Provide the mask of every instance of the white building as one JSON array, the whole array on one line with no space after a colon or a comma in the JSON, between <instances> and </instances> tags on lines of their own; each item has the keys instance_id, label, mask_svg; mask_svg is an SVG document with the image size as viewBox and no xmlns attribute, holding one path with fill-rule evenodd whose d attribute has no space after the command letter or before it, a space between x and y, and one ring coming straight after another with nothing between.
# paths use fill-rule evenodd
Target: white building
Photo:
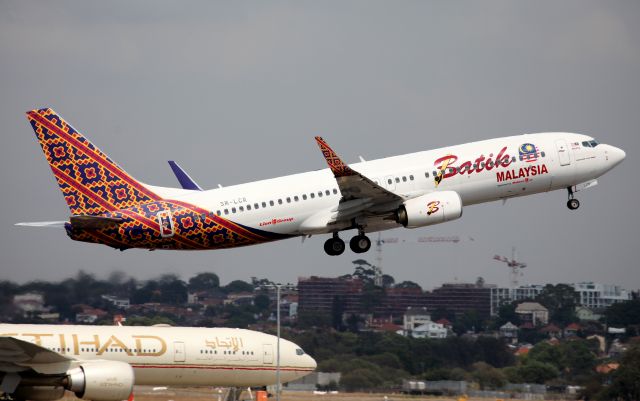
<instances>
[{"instance_id":1,"label":"white building","mask_svg":"<svg viewBox=\"0 0 640 401\"><path fill-rule=\"evenodd\" d=\"M432 322L431 317L426 308L421 308L419 307L415 308L409 307L405 313L403 317L403 331L408 332L415 330L419 326Z\"/></svg>"},{"instance_id":2,"label":"white building","mask_svg":"<svg viewBox=\"0 0 640 401\"><path fill-rule=\"evenodd\" d=\"M540 304L536 302L525 302L518 304L514 312L519 315L522 322L525 323L529 322L535 326L540 325L547 325L549 316L548 311L545 307Z\"/></svg>"},{"instance_id":3,"label":"white building","mask_svg":"<svg viewBox=\"0 0 640 401\"><path fill-rule=\"evenodd\" d=\"M447 337L447 329L441 324L430 321L429 322L421 325L415 328L411 332L411 336L415 338L428 338L441 339Z\"/></svg>"},{"instance_id":4,"label":"white building","mask_svg":"<svg viewBox=\"0 0 640 401\"><path fill-rule=\"evenodd\" d=\"M528 285L515 288L491 288L491 315L495 317L498 313L501 306L517 301L533 300L541 293L544 287L543 285Z\"/></svg>"},{"instance_id":5,"label":"white building","mask_svg":"<svg viewBox=\"0 0 640 401\"><path fill-rule=\"evenodd\" d=\"M584 282L580 283L571 284L579 295L579 304L593 310L603 310L615 303L631 300L631 295L628 291L621 288L620 286L603 284L590 282Z\"/></svg>"}]
</instances>

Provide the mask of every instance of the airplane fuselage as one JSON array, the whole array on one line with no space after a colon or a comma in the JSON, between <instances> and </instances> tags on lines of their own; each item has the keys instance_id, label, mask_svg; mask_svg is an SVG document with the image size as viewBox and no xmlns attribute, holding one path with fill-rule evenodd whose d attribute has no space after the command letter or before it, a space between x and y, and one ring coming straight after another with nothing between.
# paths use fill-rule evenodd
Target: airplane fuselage
<instances>
[{"instance_id":1,"label":"airplane fuselage","mask_svg":"<svg viewBox=\"0 0 640 401\"><path fill-rule=\"evenodd\" d=\"M162 188L145 186L150 190L163 195L163 199L106 214L105 216L123 219L127 222L116 227L92 231L76 230L69 224L66 229L70 237L77 240L102 243L121 249L136 247L155 249L213 249L247 245L304 235L329 233L354 227L352 221L331 225L315 221L314 217L329 215L338 209L342 196L331 169L314 171L204 191L169 190ZM567 188L599 177L622 160L619 149L608 145L586 146L593 139L584 135L568 133L541 133L500 138L351 164L350 167L392 193L408 198L439 191L454 191L458 193L464 206ZM359 223L368 233L402 226L390 215L379 214L360 218ZM531 144L533 148L523 152L521 146Z\"/></svg>"},{"instance_id":2,"label":"airplane fuselage","mask_svg":"<svg viewBox=\"0 0 640 401\"><path fill-rule=\"evenodd\" d=\"M65 371L88 362L113 361L124 362L132 367L135 375L135 384L171 386L227 386L238 387L271 385L276 382L276 360L277 340L275 336L248 330L223 328L146 327L126 326L22 325L0 324L0 337L7 336L31 343L72 359ZM306 375L315 369L316 362L292 342L280 339L280 376L283 383ZM41 362L42 369L46 369L46 365Z\"/></svg>"}]
</instances>

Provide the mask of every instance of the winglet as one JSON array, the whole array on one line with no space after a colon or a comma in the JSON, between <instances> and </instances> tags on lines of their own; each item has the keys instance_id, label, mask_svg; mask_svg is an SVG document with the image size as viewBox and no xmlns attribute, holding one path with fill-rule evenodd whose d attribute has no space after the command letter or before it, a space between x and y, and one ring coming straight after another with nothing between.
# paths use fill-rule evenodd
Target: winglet
<instances>
[{"instance_id":1,"label":"winglet","mask_svg":"<svg viewBox=\"0 0 640 401\"><path fill-rule=\"evenodd\" d=\"M336 178L340 177L356 175L358 174L353 170L346 164L339 157L324 140L321 136L316 136L315 138L319 147L322 152L325 159L329 167L333 173Z\"/></svg>"},{"instance_id":2,"label":"winglet","mask_svg":"<svg viewBox=\"0 0 640 401\"><path fill-rule=\"evenodd\" d=\"M174 161L168 161L169 164L179 182L184 189L191 190L195 190L202 191L202 189L183 169Z\"/></svg>"}]
</instances>

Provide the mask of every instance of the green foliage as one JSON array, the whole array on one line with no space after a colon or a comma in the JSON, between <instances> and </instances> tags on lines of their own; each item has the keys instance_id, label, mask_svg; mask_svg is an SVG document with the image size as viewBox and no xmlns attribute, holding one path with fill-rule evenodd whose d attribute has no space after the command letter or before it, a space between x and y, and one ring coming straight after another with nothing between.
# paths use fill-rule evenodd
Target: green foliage
<instances>
[{"instance_id":1,"label":"green foliage","mask_svg":"<svg viewBox=\"0 0 640 401\"><path fill-rule=\"evenodd\" d=\"M395 287L396 288L402 288L406 289L411 288L418 289L422 290L421 286L418 284L412 281L403 281L401 282L396 284Z\"/></svg>"},{"instance_id":2,"label":"green foliage","mask_svg":"<svg viewBox=\"0 0 640 401\"><path fill-rule=\"evenodd\" d=\"M422 377L424 380L431 381L450 380L457 381L461 381L470 379L469 375L464 369L458 368L454 368L450 369L446 368L435 368L437 369L432 369L426 372Z\"/></svg>"},{"instance_id":3,"label":"green foliage","mask_svg":"<svg viewBox=\"0 0 640 401\"><path fill-rule=\"evenodd\" d=\"M225 286L221 287L222 291L228 294L231 293L250 292L254 292L254 286L246 281L240 280L234 280Z\"/></svg>"},{"instance_id":4,"label":"green foliage","mask_svg":"<svg viewBox=\"0 0 640 401\"><path fill-rule=\"evenodd\" d=\"M384 381L379 371L361 368L344 373L341 377L340 385L344 387L346 391L355 391L373 388L381 386Z\"/></svg>"},{"instance_id":5,"label":"green foliage","mask_svg":"<svg viewBox=\"0 0 640 401\"><path fill-rule=\"evenodd\" d=\"M519 366L515 375L520 378L522 382L543 384L547 381L559 377L559 370L552 364L532 360L523 365ZM507 373L507 377L512 376Z\"/></svg>"},{"instance_id":6,"label":"green foliage","mask_svg":"<svg viewBox=\"0 0 640 401\"><path fill-rule=\"evenodd\" d=\"M628 349L622 357L619 368L611 374L611 386L600 393L598 398L605 400L612 399L619 399L627 401L640 400L640 345L636 344Z\"/></svg>"},{"instance_id":7,"label":"green foliage","mask_svg":"<svg viewBox=\"0 0 640 401\"><path fill-rule=\"evenodd\" d=\"M202 291L213 290L219 288L220 284L220 280L218 276L214 273L206 272L202 272L193 277L189 279L188 289L191 291Z\"/></svg>"},{"instance_id":8,"label":"green foliage","mask_svg":"<svg viewBox=\"0 0 640 401\"><path fill-rule=\"evenodd\" d=\"M268 296L264 294L259 294L261 295L257 295L254 299L254 305L258 312L259 311L265 311L269 309L270 305L270 300Z\"/></svg>"},{"instance_id":9,"label":"green foliage","mask_svg":"<svg viewBox=\"0 0 640 401\"><path fill-rule=\"evenodd\" d=\"M571 341L566 341L556 345L552 345L546 342L540 342L531 349L525 361L525 365L535 361L554 366L559 372L563 372L563 376L568 379L571 379L581 375L590 374L595 365L596 358L590 347L589 341L583 340L575 340Z\"/></svg>"},{"instance_id":10,"label":"green foliage","mask_svg":"<svg viewBox=\"0 0 640 401\"><path fill-rule=\"evenodd\" d=\"M616 327L623 327L640 324L640 299L636 299L618 303L612 305L606 310L605 315L608 325Z\"/></svg>"},{"instance_id":11,"label":"green foliage","mask_svg":"<svg viewBox=\"0 0 640 401\"><path fill-rule=\"evenodd\" d=\"M503 387L507 382L505 374L503 372L484 362L475 362L472 367L472 377L479 385L481 390L488 389L497 389Z\"/></svg>"},{"instance_id":12,"label":"green foliage","mask_svg":"<svg viewBox=\"0 0 640 401\"><path fill-rule=\"evenodd\" d=\"M160 324L165 324L173 326L177 325L173 320L169 318L164 316L157 315L152 317L141 316L131 317L127 318L127 323L126 321L127 326L150 326Z\"/></svg>"},{"instance_id":13,"label":"green foliage","mask_svg":"<svg viewBox=\"0 0 640 401\"><path fill-rule=\"evenodd\" d=\"M547 284L536 298L536 301L540 303L548 309L550 314L550 320L554 322L559 323L563 326L578 320L575 313L575 308L579 300L579 295L572 286L565 284L556 284L558 285Z\"/></svg>"}]
</instances>

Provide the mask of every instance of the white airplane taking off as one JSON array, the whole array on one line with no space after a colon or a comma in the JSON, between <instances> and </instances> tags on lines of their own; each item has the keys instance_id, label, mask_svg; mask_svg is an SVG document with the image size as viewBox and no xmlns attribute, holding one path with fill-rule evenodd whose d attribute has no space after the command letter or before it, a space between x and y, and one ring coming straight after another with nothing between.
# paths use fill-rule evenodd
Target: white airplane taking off
<instances>
[{"instance_id":1,"label":"white airplane taking off","mask_svg":"<svg viewBox=\"0 0 640 401\"><path fill-rule=\"evenodd\" d=\"M184 188L166 188L143 184L129 175L51 109L30 110L27 115L71 212L71 217L66 221L18 224L32 226L63 226L73 240L105 244L120 250L131 248L196 250L243 246L298 236L332 234L323 247L328 255L339 255L345 250L345 243L338 235L340 231L355 229L358 233L350 240L350 248L357 253L367 252L372 244L366 233L399 227L414 228L432 225L460 218L464 206L561 189L568 190L568 207L573 210L580 206L574 192L596 185L596 179L623 161L626 152L613 146L599 143L590 136L572 133L539 133L499 138L346 165L321 137L315 137L329 168L315 171L203 191L174 162L171 166Z\"/></svg>"},{"instance_id":2,"label":"white airplane taking off","mask_svg":"<svg viewBox=\"0 0 640 401\"><path fill-rule=\"evenodd\" d=\"M178 386L262 387L276 383L276 358L277 340L275 336L249 330L221 328L147 327L0 324L0 396L5 393L15 400L28 400L47 401L62 398L66 389L80 398L97 401L117 401L129 399L134 385ZM294 343L280 339L280 380L284 383L307 375L315 369L317 362Z\"/></svg>"}]
</instances>

